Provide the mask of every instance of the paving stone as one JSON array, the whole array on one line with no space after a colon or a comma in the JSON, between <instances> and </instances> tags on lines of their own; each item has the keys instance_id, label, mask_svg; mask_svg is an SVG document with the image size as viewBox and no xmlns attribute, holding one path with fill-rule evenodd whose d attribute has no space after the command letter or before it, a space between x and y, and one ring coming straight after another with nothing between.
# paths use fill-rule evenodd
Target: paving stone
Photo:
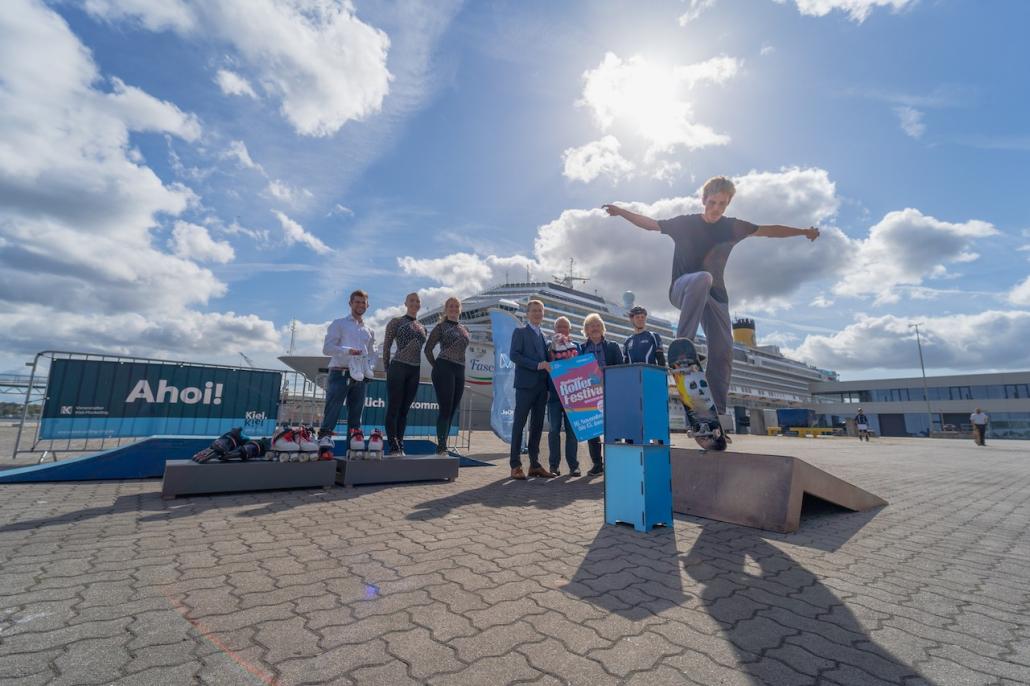
<instances>
[{"instance_id":1,"label":"paving stone","mask_svg":"<svg viewBox=\"0 0 1030 686\"><path fill-rule=\"evenodd\" d=\"M434 640L427 629L418 627L409 631L389 633L384 636L388 646L388 652L408 664L408 673L417 679L424 680L432 675L444 672L455 672L467 666L455 657L455 648Z\"/></svg>"},{"instance_id":2,"label":"paving stone","mask_svg":"<svg viewBox=\"0 0 1030 686\"><path fill-rule=\"evenodd\" d=\"M610 648L592 651L588 656L602 664L607 672L623 677L632 672L650 669L663 658L679 653L683 649L673 645L661 636L651 634L646 636L636 635L620 639Z\"/></svg>"},{"instance_id":3,"label":"paving stone","mask_svg":"<svg viewBox=\"0 0 1030 686\"><path fill-rule=\"evenodd\" d=\"M517 682L529 682L544 676L541 672L531 667L524 656L518 653L510 653L500 657L490 657L479 660L460 672L447 675L439 675L430 679L427 683L433 686L466 686L470 684L507 684Z\"/></svg>"},{"instance_id":4,"label":"paving stone","mask_svg":"<svg viewBox=\"0 0 1030 686\"><path fill-rule=\"evenodd\" d=\"M466 662L471 663L486 657L500 656L509 653L521 644L541 641L544 637L531 625L525 621L519 621L512 624L499 625L479 632L470 637L453 639L450 643L456 651L458 658Z\"/></svg>"}]
</instances>

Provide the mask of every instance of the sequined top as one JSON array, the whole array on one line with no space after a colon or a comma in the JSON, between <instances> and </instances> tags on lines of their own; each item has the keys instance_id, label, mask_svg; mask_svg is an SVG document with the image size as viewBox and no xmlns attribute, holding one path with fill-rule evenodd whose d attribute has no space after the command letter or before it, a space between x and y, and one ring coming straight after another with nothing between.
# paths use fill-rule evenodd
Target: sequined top
<instances>
[{"instance_id":1,"label":"sequined top","mask_svg":"<svg viewBox=\"0 0 1030 686\"><path fill-rule=\"evenodd\" d=\"M470 334L466 327L458 323L445 318L436 325L429 335L425 348L426 356L431 364L435 364L436 360L433 350L438 343L440 347L438 358L460 365L465 366L465 353L470 341Z\"/></svg>"},{"instance_id":2,"label":"sequined top","mask_svg":"<svg viewBox=\"0 0 1030 686\"><path fill-rule=\"evenodd\" d=\"M404 315L391 320L386 327L383 348L383 356L384 368L389 366L391 359L401 363L413 366L420 366L421 360L421 349L427 338L427 333L423 324L408 315ZM391 347L396 342L396 354L391 356Z\"/></svg>"}]
</instances>

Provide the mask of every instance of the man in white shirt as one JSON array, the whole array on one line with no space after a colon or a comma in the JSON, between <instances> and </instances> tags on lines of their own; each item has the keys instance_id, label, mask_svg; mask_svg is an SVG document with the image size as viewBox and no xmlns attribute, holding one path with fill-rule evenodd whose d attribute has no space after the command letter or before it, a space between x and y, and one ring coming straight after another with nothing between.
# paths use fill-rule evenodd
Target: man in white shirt
<instances>
[{"instance_id":1,"label":"man in white shirt","mask_svg":"<svg viewBox=\"0 0 1030 686\"><path fill-rule=\"evenodd\" d=\"M362 290L356 290L350 294L349 302L351 313L346 317L335 320L329 325L323 346L323 354L330 356L329 375L326 386L326 399L322 422L319 432L319 438L330 436L334 430L339 419L343 405L347 405L348 436L361 427L361 417L365 401L367 378L371 377L372 362L374 354L374 332L365 325L362 318L368 307L368 294Z\"/></svg>"},{"instance_id":2,"label":"man in white shirt","mask_svg":"<svg viewBox=\"0 0 1030 686\"><path fill-rule=\"evenodd\" d=\"M985 446L986 429L989 422L989 416L982 412L981 408L976 408L975 412L970 415L970 420L972 424L974 442L978 445Z\"/></svg>"}]
</instances>

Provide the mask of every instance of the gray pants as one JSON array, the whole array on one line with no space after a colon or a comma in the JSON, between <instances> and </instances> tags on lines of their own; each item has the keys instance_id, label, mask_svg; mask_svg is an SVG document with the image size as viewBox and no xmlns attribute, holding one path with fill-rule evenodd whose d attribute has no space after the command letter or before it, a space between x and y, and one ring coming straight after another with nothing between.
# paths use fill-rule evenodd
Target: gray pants
<instances>
[{"instance_id":1,"label":"gray pants","mask_svg":"<svg viewBox=\"0 0 1030 686\"><path fill-rule=\"evenodd\" d=\"M732 331L728 305L713 298L710 293L713 277L708 271L684 274L673 283L670 293L670 300L680 311L676 337L695 340L699 324L703 329L707 343L706 377L715 403L720 415L726 411L732 367L733 345Z\"/></svg>"}]
</instances>

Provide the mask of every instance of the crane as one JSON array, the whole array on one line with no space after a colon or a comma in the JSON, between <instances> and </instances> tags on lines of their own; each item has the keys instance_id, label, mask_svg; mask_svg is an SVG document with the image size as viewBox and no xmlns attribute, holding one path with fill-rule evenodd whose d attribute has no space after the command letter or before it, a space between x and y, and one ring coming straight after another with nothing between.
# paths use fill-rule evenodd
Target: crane
<instances>
[{"instance_id":1,"label":"crane","mask_svg":"<svg viewBox=\"0 0 1030 686\"><path fill-rule=\"evenodd\" d=\"M250 368L256 368L256 366L253 362L247 355L240 351L239 354Z\"/></svg>"}]
</instances>

